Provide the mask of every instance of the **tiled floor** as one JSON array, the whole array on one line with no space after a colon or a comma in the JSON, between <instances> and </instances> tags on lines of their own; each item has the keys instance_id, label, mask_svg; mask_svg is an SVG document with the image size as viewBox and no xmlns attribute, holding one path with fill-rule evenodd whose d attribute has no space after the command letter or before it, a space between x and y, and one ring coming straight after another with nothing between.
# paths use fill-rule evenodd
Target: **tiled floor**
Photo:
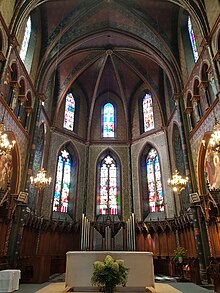
<instances>
[{"instance_id":1,"label":"tiled floor","mask_svg":"<svg viewBox=\"0 0 220 293\"><path fill-rule=\"evenodd\" d=\"M185 283L177 282L175 278L161 275L156 275L155 278L155 293L214 293L214 290L209 290L205 289L200 286L196 285L193 283L183 282ZM20 284L19 290L15 292L20 293L61 293L65 292L64 274L60 275L56 275L52 276L50 282L45 283L41 284ZM77 292L80 293L84 293L82 292ZM93 291L93 293L97 293L95 292ZM131 292L134 293L136 292Z\"/></svg>"},{"instance_id":2,"label":"tiled floor","mask_svg":"<svg viewBox=\"0 0 220 293\"><path fill-rule=\"evenodd\" d=\"M215 291L205 289L192 283L191 283L170 282L172 283L156 283L155 286L155 293L212 293ZM64 282L59 282L61 283L55 283L33 284L20 284L20 287L18 291L15 292L20 293L61 293L65 292ZM84 293L82 292L77 292L80 293ZM95 293L97 292L92 292Z\"/></svg>"}]
</instances>

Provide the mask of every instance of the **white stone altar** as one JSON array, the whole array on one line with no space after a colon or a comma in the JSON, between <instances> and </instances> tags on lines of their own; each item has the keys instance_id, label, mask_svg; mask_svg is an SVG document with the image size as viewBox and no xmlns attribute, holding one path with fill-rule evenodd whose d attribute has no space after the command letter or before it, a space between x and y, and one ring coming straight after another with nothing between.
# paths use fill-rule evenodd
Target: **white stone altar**
<instances>
[{"instance_id":1,"label":"white stone altar","mask_svg":"<svg viewBox=\"0 0 220 293\"><path fill-rule=\"evenodd\" d=\"M129 270L128 277L128 281L125 287L117 286L117 291L145 292L147 288L154 288L154 278L153 255L151 252L139 252L131 251L133 252L117 251L73 251L75 252L69 251L71 252L67 252L66 270L65 281L65 291L76 291L80 292L85 291L98 291L96 287L91 286L91 279L93 272L93 263L97 260L103 261L106 255L111 255L115 259L124 259L124 264Z\"/></svg>"},{"instance_id":2,"label":"white stone altar","mask_svg":"<svg viewBox=\"0 0 220 293\"><path fill-rule=\"evenodd\" d=\"M19 289L19 282L21 271L19 270L15 270L7 269L9 270L4 270L0 271L0 292L5 292L3 293L10 292L14 292L14 291Z\"/></svg>"}]
</instances>

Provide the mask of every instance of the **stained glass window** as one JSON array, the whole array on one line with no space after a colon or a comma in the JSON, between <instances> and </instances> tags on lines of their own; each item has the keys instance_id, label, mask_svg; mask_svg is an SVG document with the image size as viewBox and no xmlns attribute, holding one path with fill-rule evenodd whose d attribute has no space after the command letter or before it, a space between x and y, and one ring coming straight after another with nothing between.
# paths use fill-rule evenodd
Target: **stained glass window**
<instances>
[{"instance_id":1,"label":"stained glass window","mask_svg":"<svg viewBox=\"0 0 220 293\"><path fill-rule=\"evenodd\" d=\"M146 94L143 98L143 107L144 131L145 132L154 128L154 124L153 107L152 98L150 93L146 93Z\"/></svg>"},{"instance_id":2,"label":"stained glass window","mask_svg":"<svg viewBox=\"0 0 220 293\"><path fill-rule=\"evenodd\" d=\"M63 150L62 150L58 157L57 168L56 178L55 185L54 198L53 207L53 211L66 212L67 212L68 202L70 191L70 177L71 173L72 165L71 159L69 154L65 149Z\"/></svg>"},{"instance_id":3,"label":"stained glass window","mask_svg":"<svg viewBox=\"0 0 220 293\"><path fill-rule=\"evenodd\" d=\"M75 100L72 94L70 92L66 97L65 109L64 118L64 125L63 123L64 128L65 128L72 131L74 127L74 123L75 109Z\"/></svg>"},{"instance_id":4,"label":"stained glass window","mask_svg":"<svg viewBox=\"0 0 220 293\"><path fill-rule=\"evenodd\" d=\"M29 17L26 24L24 36L20 52L20 57L23 62L25 61L26 56L27 52L30 39L31 33L31 20L30 15Z\"/></svg>"},{"instance_id":5,"label":"stained glass window","mask_svg":"<svg viewBox=\"0 0 220 293\"><path fill-rule=\"evenodd\" d=\"M149 152L146 158L146 166L147 180L148 190L149 206L150 212L155 212L162 211L164 210L163 201L163 191L162 186L161 175L159 157L157 152L153 147Z\"/></svg>"},{"instance_id":6,"label":"stained glass window","mask_svg":"<svg viewBox=\"0 0 220 293\"><path fill-rule=\"evenodd\" d=\"M117 166L115 160L109 155L102 160L101 164L100 173L100 177L99 192L97 206L97 214L100 215L109 214L114 215L118 214L118 208L120 205L120 199L119 190L117 182Z\"/></svg>"},{"instance_id":7,"label":"stained glass window","mask_svg":"<svg viewBox=\"0 0 220 293\"><path fill-rule=\"evenodd\" d=\"M196 62L198 59L198 52L196 42L195 40L195 36L193 30L191 20L189 16L188 18L188 30L191 44L193 53L194 61Z\"/></svg>"},{"instance_id":8,"label":"stained glass window","mask_svg":"<svg viewBox=\"0 0 220 293\"><path fill-rule=\"evenodd\" d=\"M114 106L110 103L106 103L103 108L103 137L114 137L115 135L115 111Z\"/></svg>"}]
</instances>

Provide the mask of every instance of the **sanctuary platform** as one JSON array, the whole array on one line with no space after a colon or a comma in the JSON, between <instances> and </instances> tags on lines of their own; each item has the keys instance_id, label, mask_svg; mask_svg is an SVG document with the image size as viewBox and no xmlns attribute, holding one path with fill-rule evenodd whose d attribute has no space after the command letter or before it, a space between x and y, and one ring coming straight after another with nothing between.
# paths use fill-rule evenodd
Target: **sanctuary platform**
<instances>
[{"instance_id":1,"label":"sanctuary platform","mask_svg":"<svg viewBox=\"0 0 220 293\"><path fill-rule=\"evenodd\" d=\"M66 292L78 292L93 291L98 292L97 287L93 287L91 284L91 279L93 272L93 263L98 260L103 261L106 255L111 255L115 259L123 259L126 267L129 268L127 287L117 286L117 291L130 292L152 292L147 290L155 287L154 278L153 255L151 252L142 252L108 251L71 251L67 253L66 271L65 280L65 288Z\"/></svg>"}]
</instances>

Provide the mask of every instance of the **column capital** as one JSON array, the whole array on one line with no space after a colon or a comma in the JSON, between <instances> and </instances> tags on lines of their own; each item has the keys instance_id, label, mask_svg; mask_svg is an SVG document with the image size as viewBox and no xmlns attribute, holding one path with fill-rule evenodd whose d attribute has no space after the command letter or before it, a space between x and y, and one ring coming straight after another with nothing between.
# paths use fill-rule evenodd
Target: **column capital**
<instances>
[{"instance_id":1,"label":"column capital","mask_svg":"<svg viewBox=\"0 0 220 293\"><path fill-rule=\"evenodd\" d=\"M181 92L176 92L178 93L174 93L173 96L173 100L178 101L179 101L179 100L183 95L183 93Z\"/></svg>"},{"instance_id":2,"label":"column capital","mask_svg":"<svg viewBox=\"0 0 220 293\"><path fill-rule=\"evenodd\" d=\"M40 101L44 102L46 99L46 95L43 93L37 93L37 97Z\"/></svg>"},{"instance_id":3,"label":"column capital","mask_svg":"<svg viewBox=\"0 0 220 293\"><path fill-rule=\"evenodd\" d=\"M12 47L17 47L19 44L15 35L11 35L9 39L9 43L10 43Z\"/></svg>"}]
</instances>

